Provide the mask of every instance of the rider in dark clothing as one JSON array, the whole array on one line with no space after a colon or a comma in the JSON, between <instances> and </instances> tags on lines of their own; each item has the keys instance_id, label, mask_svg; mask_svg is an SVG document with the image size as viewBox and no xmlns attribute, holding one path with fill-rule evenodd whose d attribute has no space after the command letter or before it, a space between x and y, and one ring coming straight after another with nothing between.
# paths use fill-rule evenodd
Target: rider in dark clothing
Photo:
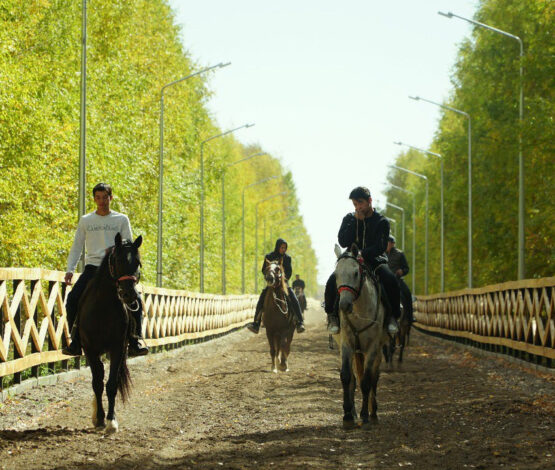
<instances>
[{"instance_id":1,"label":"rider in dark clothing","mask_svg":"<svg viewBox=\"0 0 555 470\"><path fill-rule=\"evenodd\" d=\"M281 260L284 272L286 283L292 275L291 257L286 254L287 246L287 242L279 237L276 242L274 251L265 255L265 259L272 261L279 261ZM298 333L303 333L305 329L300 306L298 300L291 288L288 285L288 304L295 315L297 320L296 328ZM254 321L246 326L247 328L254 333L258 333L259 331L264 300L268 287L265 287L260 295L255 312ZM261 268L263 273L266 266L265 260Z\"/></svg>"},{"instance_id":2,"label":"rider in dark clothing","mask_svg":"<svg viewBox=\"0 0 555 470\"><path fill-rule=\"evenodd\" d=\"M293 289L298 288L302 289L304 292L305 286L305 282L301 279L300 279L299 275L296 275L296 279L293 281L292 285Z\"/></svg>"},{"instance_id":3,"label":"rider in dark clothing","mask_svg":"<svg viewBox=\"0 0 555 470\"><path fill-rule=\"evenodd\" d=\"M354 242L361 249L361 253L366 265L376 274L386 293L391 309L391 314L388 320L388 331L393 334L398 331L397 320L400 316L400 297L399 286L396 278L387 265L386 251L390 228L388 220L372 208L370 192L366 187L356 187L349 196L355 207L355 213L347 214L343 219L338 235L339 244L345 248L350 248ZM337 287L334 273L332 274L326 283L325 294L325 310L328 315L328 330L335 335L339 330L339 317Z\"/></svg>"},{"instance_id":4,"label":"rider in dark clothing","mask_svg":"<svg viewBox=\"0 0 555 470\"><path fill-rule=\"evenodd\" d=\"M395 275L399 284L401 296L401 302L407 317L410 323L414 322L412 303L412 295L410 289L404 281L403 276L407 275L409 271L409 267L404 252L396 248L395 245L396 240L394 236L390 235L388 239L387 255L388 257L388 266Z\"/></svg>"}]
</instances>

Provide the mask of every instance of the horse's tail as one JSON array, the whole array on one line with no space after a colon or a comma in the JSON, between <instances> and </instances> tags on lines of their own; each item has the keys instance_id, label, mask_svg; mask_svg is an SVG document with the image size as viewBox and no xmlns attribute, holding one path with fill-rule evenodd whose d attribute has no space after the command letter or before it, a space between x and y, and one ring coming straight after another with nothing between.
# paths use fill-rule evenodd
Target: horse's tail
<instances>
[{"instance_id":1,"label":"horse's tail","mask_svg":"<svg viewBox=\"0 0 555 470\"><path fill-rule=\"evenodd\" d=\"M117 378L117 388L123 402L124 402L129 398L131 385L131 379L128 367L127 366L127 344L125 344L125 348L124 352L120 366L119 371Z\"/></svg>"},{"instance_id":2,"label":"horse's tail","mask_svg":"<svg viewBox=\"0 0 555 470\"><path fill-rule=\"evenodd\" d=\"M355 371L357 375L357 378L359 386L361 386L363 376L364 366L364 357L362 353L355 353L354 356Z\"/></svg>"}]
</instances>

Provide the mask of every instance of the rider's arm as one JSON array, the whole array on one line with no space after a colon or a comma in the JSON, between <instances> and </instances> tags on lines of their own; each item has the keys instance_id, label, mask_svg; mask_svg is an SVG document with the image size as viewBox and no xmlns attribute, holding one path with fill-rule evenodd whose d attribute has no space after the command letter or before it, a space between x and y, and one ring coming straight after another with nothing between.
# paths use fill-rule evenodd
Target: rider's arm
<instances>
[{"instance_id":1,"label":"rider's arm","mask_svg":"<svg viewBox=\"0 0 555 470\"><path fill-rule=\"evenodd\" d=\"M286 278L288 280L291 278L292 272L291 257L289 256L285 255L283 259L283 266Z\"/></svg>"},{"instance_id":2,"label":"rider's arm","mask_svg":"<svg viewBox=\"0 0 555 470\"><path fill-rule=\"evenodd\" d=\"M120 229L121 229L121 235L123 239L127 239L133 241L133 239L131 227L129 219L126 215L122 214L124 218L122 221Z\"/></svg>"},{"instance_id":3,"label":"rider's arm","mask_svg":"<svg viewBox=\"0 0 555 470\"><path fill-rule=\"evenodd\" d=\"M407 275L409 272L409 268L407 260L404 253L402 251L400 254L400 267L403 273L403 276Z\"/></svg>"},{"instance_id":4,"label":"rider's arm","mask_svg":"<svg viewBox=\"0 0 555 470\"><path fill-rule=\"evenodd\" d=\"M352 243L356 242L356 218L351 214L347 214L343 219L338 235L338 239L340 246L344 248L351 247Z\"/></svg>"},{"instance_id":5,"label":"rider's arm","mask_svg":"<svg viewBox=\"0 0 555 470\"><path fill-rule=\"evenodd\" d=\"M388 239L390 231L390 228L388 220L384 218L381 219L376 228L376 233L374 238L374 242L361 251L364 259L369 263L377 257L383 255L387 248Z\"/></svg>"},{"instance_id":6,"label":"rider's arm","mask_svg":"<svg viewBox=\"0 0 555 470\"><path fill-rule=\"evenodd\" d=\"M74 238L74 240L68 256L67 262L67 266L66 273L73 273L75 270L80 258L84 248L85 244L86 233L84 225L83 219L80 219Z\"/></svg>"}]
</instances>

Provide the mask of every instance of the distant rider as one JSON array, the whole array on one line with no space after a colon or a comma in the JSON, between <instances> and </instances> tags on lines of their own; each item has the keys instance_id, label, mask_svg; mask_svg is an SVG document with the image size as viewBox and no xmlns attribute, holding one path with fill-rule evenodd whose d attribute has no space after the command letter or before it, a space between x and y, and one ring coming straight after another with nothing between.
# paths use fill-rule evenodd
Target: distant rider
<instances>
[{"instance_id":1,"label":"distant rider","mask_svg":"<svg viewBox=\"0 0 555 470\"><path fill-rule=\"evenodd\" d=\"M262 268L262 272L265 273L266 263L266 258L270 261L281 261L283 267L286 283L292 275L292 270L291 257L286 254L288 245L285 240L279 238L276 242L274 251L270 253L266 254ZM289 285L287 298L289 307L295 315L296 319L296 329L298 333L304 332L305 328L300 306L297 298ZM254 333L258 333L260 326L264 300L268 287L267 285L263 290L258 301L255 312L254 321L248 324L247 328Z\"/></svg>"}]
</instances>

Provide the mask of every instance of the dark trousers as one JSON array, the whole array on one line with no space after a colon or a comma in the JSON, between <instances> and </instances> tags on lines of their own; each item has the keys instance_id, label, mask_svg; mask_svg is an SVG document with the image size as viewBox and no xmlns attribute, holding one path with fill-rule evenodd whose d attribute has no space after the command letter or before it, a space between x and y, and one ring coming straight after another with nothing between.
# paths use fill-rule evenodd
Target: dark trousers
<instances>
[{"instance_id":1,"label":"dark trousers","mask_svg":"<svg viewBox=\"0 0 555 470\"><path fill-rule=\"evenodd\" d=\"M83 272L73 286L67 297L66 304L66 308L68 325L70 332L74 324L77 316L79 303L80 299L87 287L89 283L97 272L98 267L93 265L86 265ZM129 311L135 321L135 333L138 337L142 337L142 317L143 305L140 295L138 299L139 307L136 312Z\"/></svg>"},{"instance_id":2,"label":"dark trousers","mask_svg":"<svg viewBox=\"0 0 555 470\"><path fill-rule=\"evenodd\" d=\"M396 277L386 264L382 264L377 267L375 271L381 284L386 292L391 309L391 313L396 319L400 319L400 291L399 284ZM334 272L329 278L326 284L325 291L325 309L326 313L338 316L338 303L339 297L337 293L337 288L335 274Z\"/></svg>"},{"instance_id":3,"label":"dark trousers","mask_svg":"<svg viewBox=\"0 0 555 470\"><path fill-rule=\"evenodd\" d=\"M399 283L401 303L406 314L405 317L410 319L412 321L413 316L412 295L410 290L408 286L402 278L398 278L398 283Z\"/></svg>"},{"instance_id":4,"label":"dark trousers","mask_svg":"<svg viewBox=\"0 0 555 470\"><path fill-rule=\"evenodd\" d=\"M288 296L287 300L289 307L294 313L296 317L298 323L302 323L303 319L301 310L300 305L296 296L293 290L288 285ZM261 321L260 312L263 310L264 300L268 287L265 287L261 293L256 307L254 321L259 322Z\"/></svg>"}]
</instances>

